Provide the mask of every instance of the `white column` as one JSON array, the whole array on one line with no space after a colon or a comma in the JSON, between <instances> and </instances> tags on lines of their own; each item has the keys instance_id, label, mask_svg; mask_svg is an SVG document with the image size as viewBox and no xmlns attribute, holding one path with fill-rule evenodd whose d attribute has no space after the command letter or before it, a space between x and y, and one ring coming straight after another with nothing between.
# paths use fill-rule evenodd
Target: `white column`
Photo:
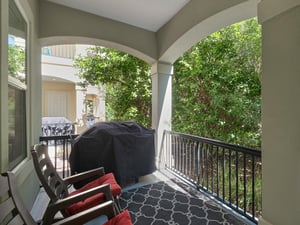
<instances>
[{"instance_id":1,"label":"white column","mask_svg":"<svg viewBox=\"0 0 300 225\"><path fill-rule=\"evenodd\" d=\"M76 120L79 124L77 125L82 126L80 123L84 121L81 120L83 119L83 115L85 112L85 103L84 105L85 95L86 89L82 88L83 87L76 86Z\"/></svg>"},{"instance_id":2,"label":"white column","mask_svg":"<svg viewBox=\"0 0 300 225\"><path fill-rule=\"evenodd\" d=\"M158 62L153 64L151 69L152 79L152 128L155 129L156 134L155 137L155 141L156 155L158 158L158 153L159 153L164 130L171 130L172 105L172 87L173 65L169 64Z\"/></svg>"},{"instance_id":3,"label":"white column","mask_svg":"<svg viewBox=\"0 0 300 225\"><path fill-rule=\"evenodd\" d=\"M98 121L100 117L100 100L98 95L96 95L95 97L94 95L93 102L93 114L95 118L95 121Z\"/></svg>"},{"instance_id":4,"label":"white column","mask_svg":"<svg viewBox=\"0 0 300 225\"><path fill-rule=\"evenodd\" d=\"M262 164L263 168L262 181L262 217L259 221L259 225L291 225L300 224L300 118L300 10L300 0L289 0L285 1L277 0L264 0L259 6L259 19L262 25L262 37L263 45L262 50L263 60L262 89L262 123L263 127L262 142Z\"/></svg>"}]
</instances>

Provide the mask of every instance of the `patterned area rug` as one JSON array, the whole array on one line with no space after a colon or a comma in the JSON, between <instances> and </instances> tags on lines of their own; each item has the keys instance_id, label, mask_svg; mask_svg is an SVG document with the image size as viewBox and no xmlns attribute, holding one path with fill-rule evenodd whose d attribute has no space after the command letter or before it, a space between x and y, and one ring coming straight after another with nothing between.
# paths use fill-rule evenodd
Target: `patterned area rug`
<instances>
[{"instance_id":1,"label":"patterned area rug","mask_svg":"<svg viewBox=\"0 0 300 225\"><path fill-rule=\"evenodd\" d=\"M120 199L121 207L129 209L134 225L243 225L246 224L242 222L217 205L212 203L212 201L193 197L188 194L182 192L174 189L165 182L159 182L147 185L122 193Z\"/></svg>"}]
</instances>

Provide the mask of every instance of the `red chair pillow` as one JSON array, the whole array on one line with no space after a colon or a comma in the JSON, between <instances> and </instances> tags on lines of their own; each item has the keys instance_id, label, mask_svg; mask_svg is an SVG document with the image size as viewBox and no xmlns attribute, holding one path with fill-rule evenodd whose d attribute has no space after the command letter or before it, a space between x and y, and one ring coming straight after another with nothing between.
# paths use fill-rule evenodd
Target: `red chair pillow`
<instances>
[{"instance_id":1,"label":"red chair pillow","mask_svg":"<svg viewBox=\"0 0 300 225\"><path fill-rule=\"evenodd\" d=\"M85 185L79 189L69 194L69 196L73 196L74 195L90 189L104 184L110 184L111 191L113 196L116 196L121 194L121 188L118 183L117 183L113 174L114 173L108 173L89 183ZM103 193L99 193L82 201L76 203L66 208L66 212L70 215L72 215L90 208L102 203L106 200L104 195Z\"/></svg>"},{"instance_id":2,"label":"red chair pillow","mask_svg":"<svg viewBox=\"0 0 300 225\"><path fill-rule=\"evenodd\" d=\"M128 210L125 210L123 211L114 217L103 224L104 225L133 225L131 219L130 214Z\"/></svg>"}]
</instances>

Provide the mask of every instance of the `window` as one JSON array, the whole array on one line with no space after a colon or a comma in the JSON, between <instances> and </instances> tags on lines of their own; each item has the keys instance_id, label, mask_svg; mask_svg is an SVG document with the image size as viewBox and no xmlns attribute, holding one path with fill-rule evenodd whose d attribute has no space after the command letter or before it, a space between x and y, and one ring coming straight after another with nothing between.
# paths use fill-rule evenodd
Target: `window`
<instances>
[{"instance_id":1,"label":"window","mask_svg":"<svg viewBox=\"0 0 300 225\"><path fill-rule=\"evenodd\" d=\"M26 103L25 105L26 100L25 91L14 85L9 84L8 91L8 101L9 105L8 110L9 110L8 115L9 115L8 119L9 125L9 167L12 168L18 164L22 160L26 157Z\"/></svg>"},{"instance_id":2,"label":"window","mask_svg":"<svg viewBox=\"0 0 300 225\"><path fill-rule=\"evenodd\" d=\"M27 28L27 24L14 1L10 0L9 3L9 24L8 47L8 121L9 159L9 169L12 169L26 157L27 150L26 119L26 91L27 87L26 70L26 56L27 51L26 46Z\"/></svg>"},{"instance_id":3,"label":"window","mask_svg":"<svg viewBox=\"0 0 300 225\"><path fill-rule=\"evenodd\" d=\"M51 56L51 51L49 47L43 47L42 50L42 54L45 55Z\"/></svg>"}]
</instances>

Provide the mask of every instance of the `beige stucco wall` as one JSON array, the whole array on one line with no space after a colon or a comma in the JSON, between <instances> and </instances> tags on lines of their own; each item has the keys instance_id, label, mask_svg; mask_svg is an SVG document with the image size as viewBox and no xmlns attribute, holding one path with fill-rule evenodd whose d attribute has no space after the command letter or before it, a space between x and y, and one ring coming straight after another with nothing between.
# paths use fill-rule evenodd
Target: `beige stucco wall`
<instances>
[{"instance_id":1,"label":"beige stucco wall","mask_svg":"<svg viewBox=\"0 0 300 225\"><path fill-rule=\"evenodd\" d=\"M237 22L256 16L258 0L244 0L222 1L217 0L207 1L191 0L185 7L157 32L152 32L126 24L90 14L77 10L42 1L40 7L41 16L40 21L41 25L40 34L42 45L69 44L75 43L100 45L121 50L140 58L151 64L158 60L165 63L172 63L185 51L197 42L211 33L231 24ZM54 13L57 16L53 17Z\"/></svg>"},{"instance_id":2,"label":"beige stucco wall","mask_svg":"<svg viewBox=\"0 0 300 225\"><path fill-rule=\"evenodd\" d=\"M157 32L158 56L160 61L164 62L173 63L184 52L202 39L214 32L233 23L242 21L256 16L257 4L258 0L239 0L225 1L213 0L209 1L191 0L188 4Z\"/></svg>"},{"instance_id":3,"label":"beige stucco wall","mask_svg":"<svg viewBox=\"0 0 300 225\"><path fill-rule=\"evenodd\" d=\"M46 81L42 81L42 116L50 116L48 115L47 114L47 92L51 91L55 91L64 92L67 94L67 117L70 121L75 122L76 120L76 95L75 84L73 83L62 83Z\"/></svg>"},{"instance_id":4,"label":"beige stucco wall","mask_svg":"<svg viewBox=\"0 0 300 225\"><path fill-rule=\"evenodd\" d=\"M264 5L260 8L261 12L266 11L262 14L263 58L262 97L262 152L263 170L262 189L263 215L260 221L259 225L294 225L299 224L300 218L300 140L300 102L299 102L300 90L300 0L297 6L286 8L286 11L274 10L272 16L270 13L270 5ZM277 5L281 10L282 1L277 1ZM273 9L275 9L275 2L268 2L273 5Z\"/></svg>"},{"instance_id":5,"label":"beige stucco wall","mask_svg":"<svg viewBox=\"0 0 300 225\"><path fill-rule=\"evenodd\" d=\"M41 44L45 45L68 44L88 44L106 46L124 51L136 56L150 63L154 62L157 57L156 37L154 32L149 31L138 28L124 23L118 22L81 11L61 6L45 1L41 1L40 8L40 24L41 22L40 31Z\"/></svg>"}]
</instances>

